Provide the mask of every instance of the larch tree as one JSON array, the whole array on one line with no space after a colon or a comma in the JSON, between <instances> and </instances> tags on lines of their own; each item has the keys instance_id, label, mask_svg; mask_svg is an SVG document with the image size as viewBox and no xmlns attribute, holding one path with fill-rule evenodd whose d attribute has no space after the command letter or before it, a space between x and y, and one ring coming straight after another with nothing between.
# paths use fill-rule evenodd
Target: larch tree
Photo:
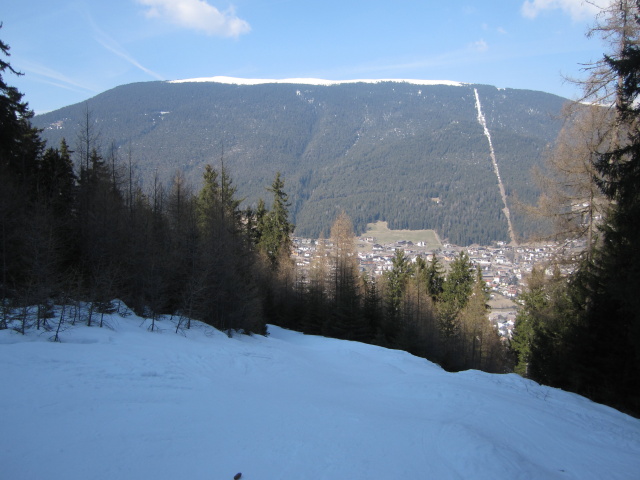
<instances>
[{"instance_id":1,"label":"larch tree","mask_svg":"<svg viewBox=\"0 0 640 480\"><path fill-rule=\"evenodd\" d=\"M534 215L548 221L552 238L570 247L573 240L580 240L586 242L586 248L576 254L571 248L564 249L564 256L557 261L576 265L583 257L590 258L598 238L597 226L603 216L608 204L598 186L599 175L594 164L600 151L606 151L611 141L613 116L608 108L598 105L579 105L566 109L564 126L560 132L553 148L546 157L545 172L538 171L537 178L541 192L537 206L528 210Z\"/></svg>"},{"instance_id":2,"label":"larch tree","mask_svg":"<svg viewBox=\"0 0 640 480\"><path fill-rule=\"evenodd\" d=\"M78 158L77 165L81 173L83 169L88 171L91 166L91 154L93 150L100 151L100 133L96 120L92 111L89 107L89 103L85 101L82 119L78 126L75 151Z\"/></svg>"},{"instance_id":3,"label":"larch tree","mask_svg":"<svg viewBox=\"0 0 640 480\"><path fill-rule=\"evenodd\" d=\"M435 319L434 303L428 291L428 267L426 261L421 257L416 257L415 263L411 264L409 269L403 268L409 275L403 289L401 312L400 331L396 343L398 347L406 349L412 353L433 358L437 350L437 342L438 334Z\"/></svg>"},{"instance_id":4,"label":"larch tree","mask_svg":"<svg viewBox=\"0 0 640 480\"><path fill-rule=\"evenodd\" d=\"M328 251L325 237L322 235L317 241L315 251L310 264L308 275L307 297L305 317L303 324L304 332L312 334L321 334L323 330L323 326L328 313L327 307L329 300L328 294L329 292L328 283L330 282L329 273L329 264Z\"/></svg>"},{"instance_id":5,"label":"larch tree","mask_svg":"<svg viewBox=\"0 0 640 480\"><path fill-rule=\"evenodd\" d=\"M480 270L478 269L469 299L459 315L460 319L462 342L465 368L470 368L488 370L493 360L502 356L494 350L500 343L496 342L498 335L496 328L489 322L487 302L488 298L486 287Z\"/></svg>"},{"instance_id":6,"label":"larch tree","mask_svg":"<svg viewBox=\"0 0 640 480\"><path fill-rule=\"evenodd\" d=\"M357 253L355 246L355 235L352 222L348 215L343 211L338 216L332 226L330 237L332 245L331 256L332 300L333 304L331 314L327 320L325 334L339 338L358 340L363 340L369 337L370 333L366 327L362 314L360 303L361 297L360 277L358 271Z\"/></svg>"}]
</instances>

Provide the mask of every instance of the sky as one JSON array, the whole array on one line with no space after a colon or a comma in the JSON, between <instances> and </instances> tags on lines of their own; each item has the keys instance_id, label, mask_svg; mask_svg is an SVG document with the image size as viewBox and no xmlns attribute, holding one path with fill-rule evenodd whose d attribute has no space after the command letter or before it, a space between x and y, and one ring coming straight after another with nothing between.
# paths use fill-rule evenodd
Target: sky
<instances>
[{"instance_id":1,"label":"sky","mask_svg":"<svg viewBox=\"0 0 640 480\"><path fill-rule=\"evenodd\" d=\"M137 82L220 76L279 79L307 77L334 80L395 78L400 79L447 80L544 91L575 100L580 90L565 77L584 78L584 65L601 58L607 48L599 38L586 38L586 31L594 24L599 6L608 0L436 0L320 0L23 0L0 0L0 40L10 46L9 64L24 75L18 77L5 71L3 77L8 84L17 87L36 114L84 101L116 86Z\"/></svg>"}]
</instances>

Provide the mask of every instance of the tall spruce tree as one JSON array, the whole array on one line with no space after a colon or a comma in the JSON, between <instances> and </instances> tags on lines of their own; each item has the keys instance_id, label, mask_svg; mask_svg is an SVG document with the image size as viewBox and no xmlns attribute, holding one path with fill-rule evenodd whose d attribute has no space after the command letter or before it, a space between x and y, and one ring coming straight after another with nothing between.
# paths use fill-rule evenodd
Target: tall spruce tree
<instances>
[{"instance_id":1,"label":"tall spruce tree","mask_svg":"<svg viewBox=\"0 0 640 480\"><path fill-rule=\"evenodd\" d=\"M28 103L23 100L23 94L16 88L7 84L3 76L8 72L17 75L23 75L11 66L3 57L8 57L10 48L6 43L0 41L0 174L4 177L10 176L12 181L20 184L23 189L34 189L37 171L37 162L44 144L40 138L38 130L30 124L34 114L29 108Z\"/></svg>"},{"instance_id":2,"label":"tall spruce tree","mask_svg":"<svg viewBox=\"0 0 640 480\"><path fill-rule=\"evenodd\" d=\"M444 276L444 268L435 254L434 254L425 271L426 283L426 287L429 294L434 302L438 300L443 290Z\"/></svg>"},{"instance_id":3,"label":"tall spruce tree","mask_svg":"<svg viewBox=\"0 0 640 480\"><path fill-rule=\"evenodd\" d=\"M210 166L206 166L203 176L203 185L197 198L197 210L199 230L199 272L194 279L198 281L191 287L200 291L197 301L196 315L201 319L230 334L235 330L264 334L265 328L261 312L257 286L252 271L253 259L248 248L247 239L242 233L240 225L239 203L234 196L235 190L231 186L231 180L225 172L219 173Z\"/></svg>"},{"instance_id":4,"label":"tall spruce tree","mask_svg":"<svg viewBox=\"0 0 640 480\"><path fill-rule=\"evenodd\" d=\"M573 374L570 370L575 368L575 335L577 306L573 304L568 287L568 280L556 267L552 276L546 276L545 266L538 266L532 271L527 280L527 291L521 296L522 308L517 315L511 345L517 357L515 372L544 383L565 387L569 385L569 379Z\"/></svg>"},{"instance_id":5,"label":"tall spruce tree","mask_svg":"<svg viewBox=\"0 0 640 480\"><path fill-rule=\"evenodd\" d=\"M414 272L413 266L403 249L396 249L392 261L392 269L385 273L386 287L386 295L387 315L390 320L397 328L402 314L402 308L403 298L407 284L411 276Z\"/></svg>"},{"instance_id":6,"label":"tall spruce tree","mask_svg":"<svg viewBox=\"0 0 640 480\"><path fill-rule=\"evenodd\" d=\"M460 340L461 328L459 315L462 309L466 306L472 292L474 281L474 277L469 256L462 250L451 264L450 269L443 284L443 288L437 308L438 322L440 333L442 352L442 363L445 368L453 369L462 368L461 358L459 354L461 344Z\"/></svg>"},{"instance_id":7,"label":"tall spruce tree","mask_svg":"<svg viewBox=\"0 0 640 480\"><path fill-rule=\"evenodd\" d=\"M291 250L291 236L295 227L289 220L288 208L290 205L288 196L284 190L284 181L281 177L280 171L278 172L270 188L266 189L273 194L273 201L270 209L267 213L259 211L260 212L258 229L260 230L258 244L263 253L267 256L272 266L276 268L277 264L283 253L288 257Z\"/></svg>"},{"instance_id":8,"label":"tall spruce tree","mask_svg":"<svg viewBox=\"0 0 640 480\"><path fill-rule=\"evenodd\" d=\"M4 76L10 74L20 75L5 58L9 56L9 46L0 40L0 299L16 295L17 289L22 289L28 281L25 274L25 262L29 257L24 240L33 217L30 210L37 194L38 162L43 146L38 130L32 127L30 120L34 115L23 98L23 94L6 82Z\"/></svg>"}]
</instances>

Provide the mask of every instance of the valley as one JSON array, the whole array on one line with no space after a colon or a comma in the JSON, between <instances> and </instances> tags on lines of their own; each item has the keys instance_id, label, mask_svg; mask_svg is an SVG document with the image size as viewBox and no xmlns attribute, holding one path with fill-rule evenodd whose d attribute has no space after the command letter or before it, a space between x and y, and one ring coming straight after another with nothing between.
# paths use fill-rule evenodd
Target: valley
<instances>
[{"instance_id":1,"label":"valley","mask_svg":"<svg viewBox=\"0 0 640 480\"><path fill-rule=\"evenodd\" d=\"M499 242L486 246L475 245L469 246L458 246L441 242L436 232L429 230L390 230L386 221L369 224L365 234L354 239L357 250L359 268L361 272L373 277L379 277L393 268L392 262L396 249L402 250L413 263L417 257L423 257L428 263L434 255L447 271L452 261L463 251L469 255L472 265L480 269L483 279L490 294L488 318L496 327L503 337L511 338L515 322L515 318L519 308L518 297L526 290L526 279L535 266L546 266L566 252L567 246L551 242L530 243L519 245L509 245L504 242ZM317 239L294 238L293 257L298 268L306 275L316 251ZM569 247L576 252L582 248L583 244L575 243Z\"/></svg>"}]
</instances>

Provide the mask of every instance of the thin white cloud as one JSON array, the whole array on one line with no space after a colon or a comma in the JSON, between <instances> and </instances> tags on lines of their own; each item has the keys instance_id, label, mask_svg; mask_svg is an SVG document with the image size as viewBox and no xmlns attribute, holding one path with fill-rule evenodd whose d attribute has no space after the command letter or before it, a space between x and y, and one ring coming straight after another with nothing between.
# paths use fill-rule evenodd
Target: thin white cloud
<instances>
[{"instance_id":1,"label":"thin white cloud","mask_svg":"<svg viewBox=\"0 0 640 480\"><path fill-rule=\"evenodd\" d=\"M108 42L101 38L96 38L97 41L106 49L110 51L116 55L122 58L129 63L147 74L159 80L164 80L164 77L158 74L147 68L142 65L123 50L116 44L115 45Z\"/></svg>"},{"instance_id":2,"label":"thin white cloud","mask_svg":"<svg viewBox=\"0 0 640 480\"><path fill-rule=\"evenodd\" d=\"M481 39L477 41L470 44L470 48L475 51L478 52L483 52L487 51L489 47L487 43L484 39Z\"/></svg>"},{"instance_id":3,"label":"thin white cloud","mask_svg":"<svg viewBox=\"0 0 640 480\"><path fill-rule=\"evenodd\" d=\"M62 73L40 64L31 62L27 60L23 60L17 63L17 65L20 70L35 75L36 79L45 83L73 91L78 91L95 93L99 92L96 88L85 85L73 80Z\"/></svg>"},{"instance_id":4,"label":"thin white cloud","mask_svg":"<svg viewBox=\"0 0 640 480\"><path fill-rule=\"evenodd\" d=\"M575 21L580 21L592 18L604 7L610 4L612 0L526 0L521 7L522 16L533 19L537 17L542 11L559 9L568 14Z\"/></svg>"},{"instance_id":5,"label":"thin white cloud","mask_svg":"<svg viewBox=\"0 0 640 480\"><path fill-rule=\"evenodd\" d=\"M92 18L89 18L90 22L95 34L96 41L106 49L118 56L150 76L160 80L165 80L162 76L155 72L145 67L141 64L124 50L121 45L99 28L95 23Z\"/></svg>"},{"instance_id":6,"label":"thin white cloud","mask_svg":"<svg viewBox=\"0 0 640 480\"><path fill-rule=\"evenodd\" d=\"M136 0L147 8L146 16L159 18L182 27L202 32L211 35L226 37L236 37L249 32L251 28L248 22L236 16L234 8L230 6L226 11L221 11L204 0Z\"/></svg>"}]
</instances>

